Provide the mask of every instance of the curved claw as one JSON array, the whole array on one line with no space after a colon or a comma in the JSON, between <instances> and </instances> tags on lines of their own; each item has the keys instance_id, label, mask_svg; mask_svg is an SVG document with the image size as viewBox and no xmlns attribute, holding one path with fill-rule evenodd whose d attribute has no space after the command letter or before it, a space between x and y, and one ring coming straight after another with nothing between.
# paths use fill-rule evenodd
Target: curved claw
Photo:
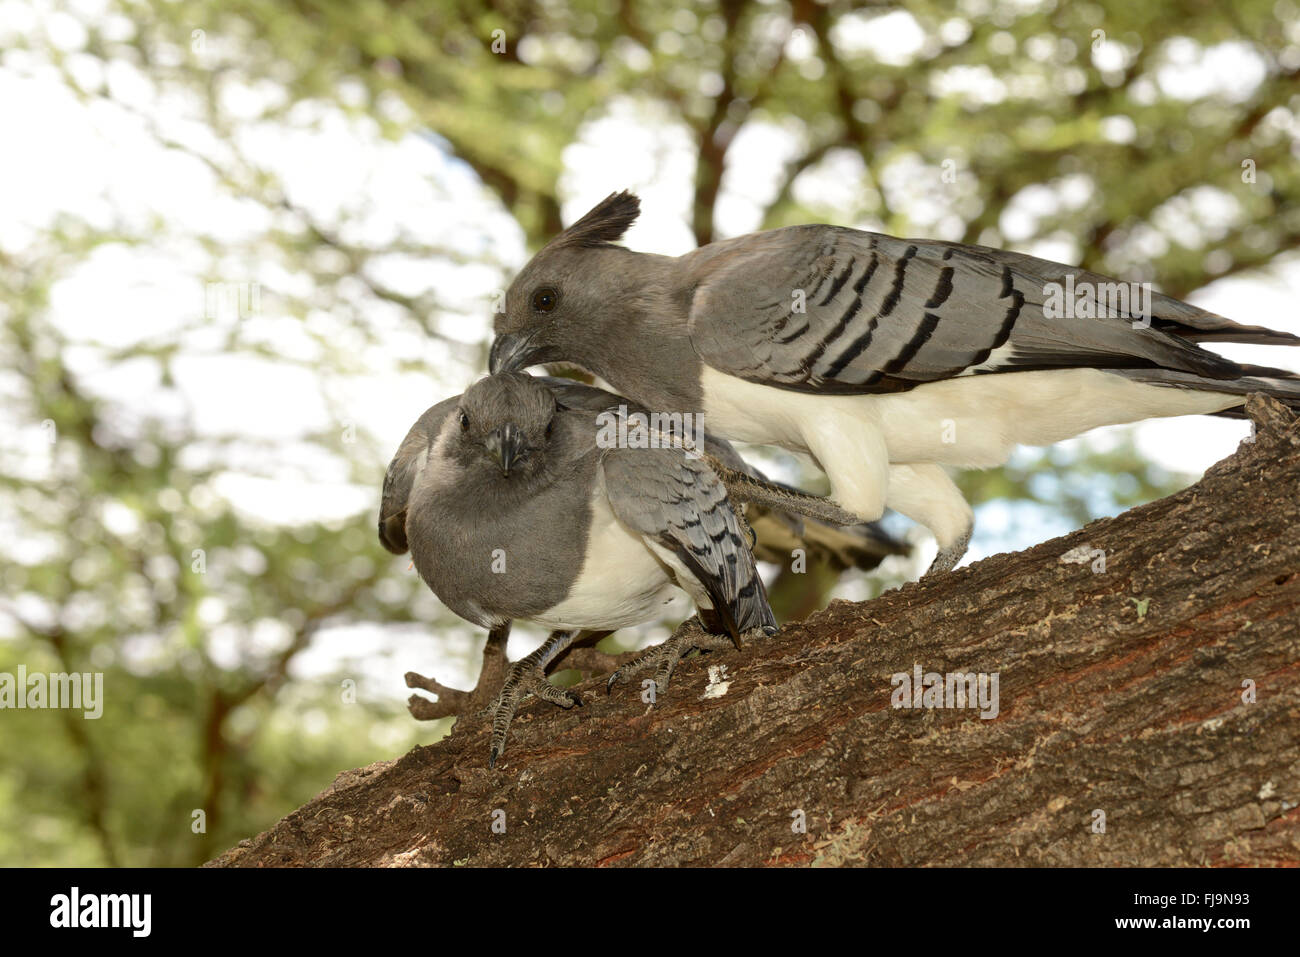
<instances>
[{"instance_id":1,"label":"curved claw","mask_svg":"<svg viewBox=\"0 0 1300 957\"><path fill-rule=\"evenodd\" d=\"M666 693L672 675L679 661L692 650L707 651L718 651L731 647L732 639L726 635L718 635L707 632L697 618L687 619L669 639L654 647L610 675L606 687L607 693L611 692L614 684L624 678L642 671L654 668L655 697ZM750 632L744 637L749 637L756 632Z\"/></svg>"},{"instance_id":2,"label":"curved claw","mask_svg":"<svg viewBox=\"0 0 1300 957\"><path fill-rule=\"evenodd\" d=\"M568 646L565 633L557 633L560 637L554 637L539 650L511 666L496 701L490 710L493 731L489 759L489 769L494 768L497 760L505 753L509 728L519 706L528 695L532 694L561 708L584 707L578 694L552 686L545 675L546 655Z\"/></svg>"},{"instance_id":3,"label":"curved claw","mask_svg":"<svg viewBox=\"0 0 1300 957\"><path fill-rule=\"evenodd\" d=\"M952 570L963 558L971 540L973 527L947 547L941 547L922 578L936 577Z\"/></svg>"}]
</instances>

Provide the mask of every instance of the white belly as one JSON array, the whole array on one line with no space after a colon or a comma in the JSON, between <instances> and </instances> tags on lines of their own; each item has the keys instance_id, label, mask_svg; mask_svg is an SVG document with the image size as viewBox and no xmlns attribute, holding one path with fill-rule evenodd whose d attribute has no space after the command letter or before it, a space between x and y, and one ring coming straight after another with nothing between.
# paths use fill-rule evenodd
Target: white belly
<instances>
[{"instance_id":1,"label":"white belly","mask_svg":"<svg viewBox=\"0 0 1300 957\"><path fill-rule=\"evenodd\" d=\"M1131 422L1151 417L1218 411L1239 404L1242 397L1143 384L1090 368L967 376L923 385L904 393L841 396L800 393L742 381L706 368L702 378L706 427L728 439L778 446L812 456L830 480L832 499L867 520L876 520L888 506L929 527L945 548L969 533L972 511L944 470L945 466L988 468L1005 463L1017 444L1048 445L1100 426Z\"/></svg>"},{"instance_id":2,"label":"white belly","mask_svg":"<svg viewBox=\"0 0 1300 957\"><path fill-rule=\"evenodd\" d=\"M990 467L1004 463L1016 445L1048 445L1098 427L1137 421L1151 417L1212 412L1239 405L1242 397L1144 384L1089 368L966 376L923 385L904 393L840 396L800 393L747 382L705 367L703 379L706 426L729 439L817 454L816 447L836 435L845 443L878 435L890 464L934 463L964 467Z\"/></svg>"},{"instance_id":3,"label":"white belly","mask_svg":"<svg viewBox=\"0 0 1300 957\"><path fill-rule=\"evenodd\" d=\"M598 482L593 504L592 528L581 572L565 600L532 620L552 630L567 629L615 630L644 623L660 617L663 607L679 594L665 569L639 536L622 525L610 510L602 481Z\"/></svg>"}]
</instances>

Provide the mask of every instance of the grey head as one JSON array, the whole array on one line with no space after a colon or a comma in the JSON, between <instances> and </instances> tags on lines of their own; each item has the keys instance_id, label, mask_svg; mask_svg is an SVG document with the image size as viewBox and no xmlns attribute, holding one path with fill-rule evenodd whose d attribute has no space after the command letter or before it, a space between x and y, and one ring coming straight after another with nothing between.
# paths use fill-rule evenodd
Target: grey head
<instances>
[{"instance_id":1,"label":"grey head","mask_svg":"<svg viewBox=\"0 0 1300 957\"><path fill-rule=\"evenodd\" d=\"M493 347L488 361L492 372L509 372L540 364L567 361L583 366L586 352L607 337L621 338L642 317L655 315L655 265L665 257L642 254L614 245L641 213L641 200L627 191L613 193L544 246L506 289L506 308L495 316Z\"/></svg>"},{"instance_id":2,"label":"grey head","mask_svg":"<svg viewBox=\"0 0 1300 957\"><path fill-rule=\"evenodd\" d=\"M560 405L543 383L523 373L484 378L462 395L444 400L425 411L406 434L385 475L377 531L382 545L393 554L404 554L409 546L406 530L407 512L414 485L425 470L436 443L448 425L447 439L438 454L467 476L479 488L489 488L501 483L525 484L547 469L546 451Z\"/></svg>"},{"instance_id":3,"label":"grey head","mask_svg":"<svg viewBox=\"0 0 1300 957\"><path fill-rule=\"evenodd\" d=\"M443 428L444 441L439 448L440 457L484 491L520 489L547 475L552 463L552 438L563 441L564 436L555 436L555 425L560 407L553 392L542 383L525 373L506 373L482 378L463 394L453 414L454 423Z\"/></svg>"},{"instance_id":4,"label":"grey head","mask_svg":"<svg viewBox=\"0 0 1300 957\"><path fill-rule=\"evenodd\" d=\"M626 268L620 270L613 260L622 260L624 267L630 266L637 255L615 244L638 217L641 203L636 196L626 191L610 195L538 252L507 288L504 311L497 313L494 324L495 339L488 364L492 372L519 370L535 364L573 360L570 347L577 336L593 336L592 317L611 317L626 292Z\"/></svg>"},{"instance_id":5,"label":"grey head","mask_svg":"<svg viewBox=\"0 0 1300 957\"><path fill-rule=\"evenodd\" d=\"M537 364L570 363L607 380L619 392L659 412L700 411L699 360L690 343L688 321L692 293L675 258L637 252L615 244L639 216L640 200L625 190L609 196L540 250L515 278L506 293L504 310L496 315L489 367L492 372L518 371Z\"/></svg>"}]
</instances>

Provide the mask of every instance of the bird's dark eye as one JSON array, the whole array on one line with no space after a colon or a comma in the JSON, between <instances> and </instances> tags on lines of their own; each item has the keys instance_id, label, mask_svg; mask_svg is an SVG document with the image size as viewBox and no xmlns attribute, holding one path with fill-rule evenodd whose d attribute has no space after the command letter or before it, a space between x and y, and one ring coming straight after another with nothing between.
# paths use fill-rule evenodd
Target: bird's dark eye
<instances>
[{"instance_id":1,"label":"bird's dark eye","mask_svg":"<svg viewBox=\"0 0 1300 957\"><path fill-rule=\"evenodd\" d=\"M545 431L545 435L548 439L552 435L554 428L555 421L553 417L548 424Z\"/></svg>"},{"instance_id":2,"label":"bird's dark eye","mask_svg":"<svg viewBox=\"0 0 1300 957\"><path fill-rule=\"evenodd\" d=\"M459 416L459 420L462 431L468 431L470 424L467 414L462 411Z\"/></svg>"},{"instance_id":3,"label":"bird's dark eye","mask_svg":"<svg viewBox=\"0 0 1300 957\"><path fill-rule=\"evenodd\" d=\"M553 287L543 287L534 292L532 299L532 305L534 310L540 312L549 312L553 310L558 302L558 293Z\"/></svg>"}]
</instances>

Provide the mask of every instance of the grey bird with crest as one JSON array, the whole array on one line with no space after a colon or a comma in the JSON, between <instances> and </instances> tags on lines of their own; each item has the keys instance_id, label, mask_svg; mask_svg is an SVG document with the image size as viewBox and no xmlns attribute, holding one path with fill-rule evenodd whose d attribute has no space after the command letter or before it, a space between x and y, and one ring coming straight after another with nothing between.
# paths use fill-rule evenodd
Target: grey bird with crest
<instances>
[{"instance_id":1,"label":"grey bird with crest","mask_svg":"<svg viewBox=\"0 0 1300 957\"><path fill-rule=\"evenodd\" d=\"M570 362L607 381L614 389L654 411L702 413L708 429L729 440L775 445L810 456L829 478L834 501L868 521L890 507L931 529L940 547L930 572L946 571L960 561L970 537L974 515L944 467L990 467L1004 463L1017 444L1048 445L1096 427L1193 412L1240 416L1246 395L1259 391L1300 409L1300 377L1283 370L1239 364L1199 346L1204 342L1297 345L1300 336L1238 323L1196 307L1080 269L1009 251L940 241L904 239L823 224L782 228L715 242L678 257L644 254L614 244L639 215L639 199L624 191L610 196L546 245L514 279L496 321L490 368L503 372L551 362Z\"/></svg>"},{"instance_id":2,"label":"grey bird with crest","mask_svg":"<svg viewBox=\"0 0 1300 957\"><path fill-rule=\"evenodd\" d=\"M503 752L509 724L520 701L528 691L565 709L581 703L577 696L548 683L544 669L583 632L604 633L656 619L676 587L690 595L699 612L671 637L624 668L616 678L654 667L657 694L663 694L679 657L691 649L714 650L777 630L747 537L747 528L728 498L728 482L751 499L776 508L802 504L817 518L850 525L856 518L829 504L736 472L670 441L651 448L605 447L600 441L600 413L562 397L584 387L555 388L526 374L503 374L481 379L462 395L431 407L410 430L387 472L379 526L380 539L391 552L410 550L420 576L452 612L499 635L515 619L533 621L553 630L541 649L511 667L493 713L492 765ZM598 390L586 390L608 397L607 407L625 401Z\"/></svg>"}]
</instances>

